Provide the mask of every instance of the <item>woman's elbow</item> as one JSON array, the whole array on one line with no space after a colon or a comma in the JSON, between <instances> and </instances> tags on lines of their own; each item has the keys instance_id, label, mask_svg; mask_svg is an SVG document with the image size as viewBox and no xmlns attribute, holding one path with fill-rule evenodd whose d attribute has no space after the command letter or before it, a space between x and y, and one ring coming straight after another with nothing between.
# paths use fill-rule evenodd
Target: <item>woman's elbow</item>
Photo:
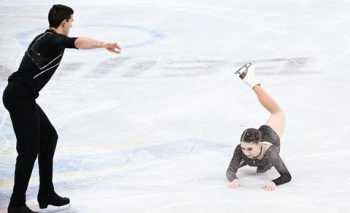
<instances>
[{"instance_id":1,"label":"woman's elbow","mask_svg":"<svg viewBox=\"0 0 350 213\"><path fill-rule=\"evenodd\" d=\"M292 180L292 176L289 174L288 173L285 177L285 183L287 183L291 181Z\"/></svg>"}]
</instances>

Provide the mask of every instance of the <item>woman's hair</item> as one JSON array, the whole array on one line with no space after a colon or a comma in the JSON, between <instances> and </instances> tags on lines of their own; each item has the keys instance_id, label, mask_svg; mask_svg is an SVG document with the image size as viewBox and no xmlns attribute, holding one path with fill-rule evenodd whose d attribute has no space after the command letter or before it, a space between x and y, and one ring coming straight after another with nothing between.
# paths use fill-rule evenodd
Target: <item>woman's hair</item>
<instances>
[{"instance_id":1,"label":"woman's hair","mask_svg":"<svg viewBox=\"0 0 350 213\"><path fill-rule=\"evenodd\" d=\"M69 20L74 11L73 10L73 9L69 7L64 5L56 4L57 5L53 5L49 12L48 16L49 26L52 27L57 28L63 20Z\"/></svg>"},{"instance_id":2,"label":"woman's hair","mask_svg":"<svg viewBox=\"0 0 350 213\"><path fill-rule=\"evenodd\" d=\"M262 134L261 133L258 129L253 128L249 128L247 129L242 133L240 141L242 142L251 143L256 143L260 142L262 138Z\"/></svg>"}]
</instances>

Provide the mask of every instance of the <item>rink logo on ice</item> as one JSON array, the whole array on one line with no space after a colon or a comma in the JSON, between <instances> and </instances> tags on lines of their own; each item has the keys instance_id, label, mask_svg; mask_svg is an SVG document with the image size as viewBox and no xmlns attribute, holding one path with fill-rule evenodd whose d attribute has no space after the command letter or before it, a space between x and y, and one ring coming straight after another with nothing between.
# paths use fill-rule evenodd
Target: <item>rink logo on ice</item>
<instances>
[{"instance_id":1,"label":"rink logo on ice","mask_svg":"<svg viewBox=\"0 0 350 213\"><path fill-rule=\"evenodd\" d=\"M187 60L174 60L170 59L166 60L140 59L120 56L122 57L108 59L101 62L96 66L85 74L87 78L91 77L95 78L114 77L130 78L145 77L196 77L232 71L234 67L238 67L249 61L238 62L225 60L209 60L205 59ZM293 57L289 58L277 58L257 60L251 60L256 66L258 75L296 75L315 74L320 72L314 71L312 66L311 59L307 57Z\"/></svg>"},{"instance_id":2,"label":"rink logo on ice","mask_svg":"<svg viewBox=\"0 0 350 213\"><path fill-rule=\"evenodd\" d=\"M212 59L170 59L157 59L139 58L125 57L121 56L104 60L97 63L92 66L83 59L77 59L74 61L64 63L62 69L72 71L84 69L85 71L82 77L91 78L117 77L126 78L161 77L196 77L214 74L221 72L228 72L248 61L243 61ZM119 41L129 41L129 43L123 42L123 48L138 48L153 44L167 36L158 31L141 26L133 25L118 25L110 24L105 26L91 25L85 25L80 28L73 29L80 32L86 30L89 32L93 31L102 32L104 36L110 39L114 39ZM287 57L285 58L270 58L257 60L251 59L250 61L254 62L257 68L257 72L261 75L305 75L319 73L319 71L314 71L310 58L306 57ZM37 34L46 30L39 28L17 34L17 40L23 47L27 47L32 38ZM119 38L115 38L116 29L120 29L121 34ZM65 72L60 75L65 77L75 72ZM87 63L89 68L85 69L87 67L81 68Z\"/></svg>"}]
</instances>

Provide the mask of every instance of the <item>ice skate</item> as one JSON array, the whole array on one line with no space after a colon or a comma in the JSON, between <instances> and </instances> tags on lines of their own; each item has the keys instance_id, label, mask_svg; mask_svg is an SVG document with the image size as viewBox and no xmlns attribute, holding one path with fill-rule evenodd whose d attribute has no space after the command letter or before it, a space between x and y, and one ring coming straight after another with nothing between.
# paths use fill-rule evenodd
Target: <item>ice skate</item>
<instances>
[{"instance_id":1,"label":"ice skate","mask_svg":"<svg viewBox=\"0 0 350 213\"><path fill-rule=\"evenodd\" d=\"M238 69L235 73L235 74L239 75L239 76L246 84L252 88L256 85L260 85L260 84L255 77L255 66L250 62L246 64L245 64Z\"/></svg>"}]
</instances>

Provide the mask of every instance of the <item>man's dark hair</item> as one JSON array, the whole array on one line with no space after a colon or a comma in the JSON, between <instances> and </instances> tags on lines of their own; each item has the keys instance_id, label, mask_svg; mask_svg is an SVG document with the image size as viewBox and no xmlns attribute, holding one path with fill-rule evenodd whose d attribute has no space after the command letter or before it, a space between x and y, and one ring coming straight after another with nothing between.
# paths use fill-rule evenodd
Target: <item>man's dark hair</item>
<instances>
[{"instance_id":1,"label":"man's dark hair","mask_svg":"<svg viewBox=\"0 0 350 213\"><path fill-rule=\"evenodd\" d=\"M56 4L57 5L53 5L50 10L48 16L49 26L55 28L57 28L63 20L67 20L68 21L73 13L74 12L72 8L69 7L64 5Z\"/></svg>"},{"instance_id":2,"label":"man's dark hair","mask_svg":"<svg viewBox=\"0 0 350 213\"><path fill-rule=\"evenodd\" d=\"M257 143L261 141L262 137L262 136L261 132L257 129L253 128L249 128L247 129L242 133L241 138L241 142L253 143Z\"/></svg>"}]
</instances>

